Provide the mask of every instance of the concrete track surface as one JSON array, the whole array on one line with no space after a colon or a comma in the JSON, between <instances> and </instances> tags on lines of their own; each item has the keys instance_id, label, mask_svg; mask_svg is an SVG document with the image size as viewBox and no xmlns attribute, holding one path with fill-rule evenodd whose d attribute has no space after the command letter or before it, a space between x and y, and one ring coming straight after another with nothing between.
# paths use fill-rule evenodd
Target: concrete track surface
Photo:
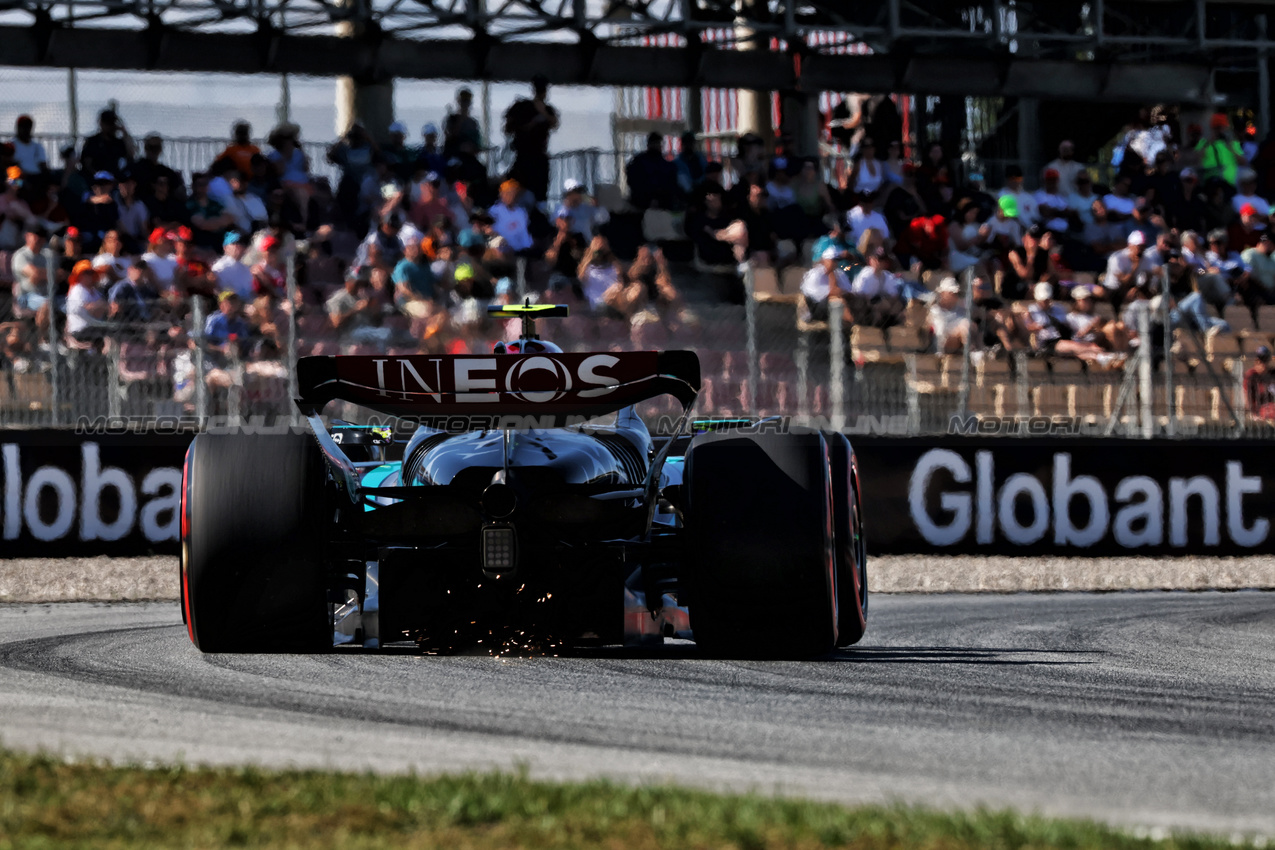
<instances>
[{"instance_id":1,"label":"concrete track surface","mask_svg":"<svg viewBox=\"0 0 1275 850\"><path fill-rule=\"evenodd\" d=\"M1184 827L1226 833L1275 835L1275 594L1251 592L877 596L872 602L869 633L862 646L808 663L702 660L691 645L668 646L662 652L591 651L564 658L429 657L348 653L309 657L201 655L187 640L176 604L0 605L0 739L5 746L125 759L433 772L528 766L533 777L595 777L803 795L851 802L901 800L948 808L982 804L1150 827Z\"/></svg>"}]
</instances>

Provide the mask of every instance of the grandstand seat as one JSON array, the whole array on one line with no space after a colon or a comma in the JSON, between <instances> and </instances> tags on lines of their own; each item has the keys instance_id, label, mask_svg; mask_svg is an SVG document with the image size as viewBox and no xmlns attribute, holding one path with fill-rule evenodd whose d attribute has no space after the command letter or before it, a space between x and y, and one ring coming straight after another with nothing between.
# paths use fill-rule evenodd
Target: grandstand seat
<instances>
[{"instance_id":1,"label":"grandstand seat","mask_svg":"<svg viewBox=\"0 0 1275 850\"><path fill-rule=\"evenodd\" d=\"M1257 314L1257 328L1262 331L1269 332L1275 331L1275 305L1263 305L1258 307Z\"/></svg>"},{"instance_id":2,"label":"grandstand seat","mask_svg":"<svg viewBox=\"0 0 1275 850\"><path fill-rule=\"evenodd\" d=\"M622 191L618 185L609 183L595 184L594 191L594 196L599 207L613 213L620 213L629 209L629 204Z\"/></svg>"},{"instance_id":3,"label":"grandstand seat","mask_svg":"<svg viewBox=\"0 0 1275 850\"><path fill-rule=\"evenodd\" d=\"M785 292L781 290L779 278L775 270L770 268L754 269L753 298L760 303L796 304L800 295L795 291Z\"/></svg>"},{"instance_id":4,"label":"grandstand seat","mask_svg":"<svg viewBox=\"0 0 1275 850\"><path fill-rule=\"evenodd\" d=\"M792 297L795 303L800 294L801 283L808 268L800 266L789 266L784 269L780 281L780 289L781 293Z\"/></svg>"},{"instance_id":5,"label":"grandstand seat","mask_svg":"<svg viewBox=\"0 0 1275 850\"><path fill-rule=\"evenodd\" d=\"M1227 305L1222 316L1233 332L1237 333L1254 330L1253 312L1246 306L1240 305Z\"/></svg>"},{"instance_id":6,"label":"grandstand seat","mask_svg":"<svg viewBox=\"0 0 1275 850\"><path fill-rule=\"evenodd\" d=\"M856 362L877 362L887 358L889 352L887 340L885 333L882 329L863 325L855 325L851 327L850 342L852 357Z\"/></svg>"},{"instance_id":7,"label":"grandstand seat","mask_svg":"<svg viewBox=\"0 0 1275 850\"><path fill-rule=\"evenodd\" d=\"M1227 333L1217 333L1205 338L1205 347L1209 360L1214 362L1230 358L1235 358L1241 355L1240 341L1235 335Z\"/></svg>"},{"instance_id":8,"label":"grandstand seat","mask_svg":"<svg viewBox=\"0 0 1275 850\"><path fill-rule=\"evenodd\" d=\"M644 351L661 351L667 349L670 338L667 328L660 321L647 321L632 327L630 337L634 350Z\"/></svg>"}]
</instances>

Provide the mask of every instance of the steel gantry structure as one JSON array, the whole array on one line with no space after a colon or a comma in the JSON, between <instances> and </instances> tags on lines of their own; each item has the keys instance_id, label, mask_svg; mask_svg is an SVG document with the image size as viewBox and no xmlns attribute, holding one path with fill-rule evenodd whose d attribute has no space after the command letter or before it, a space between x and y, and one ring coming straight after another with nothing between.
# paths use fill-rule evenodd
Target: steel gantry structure
<instances>
[{"instance_id":1,"label":"steel gantry structure","mask_svg":"<svg viewBox=\"0 0 1275 850\"><path fill-rule=\"evenodd\" d=\"M369 81L397 78L527 80L539 73L560 84L728 87L751 89L847 90L1141 101L1160 99L1203 103L1241 89L1255 95L1273 47L1267 20L1275 2L1199 0L691 0L0 0L0 65L347 76ZM842 55L812 46L809 33L843 32L873 48L869 55Z\"/></svg>"}]
</instances>

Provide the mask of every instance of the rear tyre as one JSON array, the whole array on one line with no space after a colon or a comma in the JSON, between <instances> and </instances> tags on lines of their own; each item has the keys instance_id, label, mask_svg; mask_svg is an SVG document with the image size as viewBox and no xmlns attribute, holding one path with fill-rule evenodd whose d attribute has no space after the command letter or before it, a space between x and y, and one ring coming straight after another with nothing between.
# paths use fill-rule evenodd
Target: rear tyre
<instances>
[{"instance_id":1,"label":"rear tyre","mask_svg":"<svg viewBox=\"0 0 1275 850\"><path fill-rule=\"evenodd\" d=\"M827 444L820 434L746 434L727 432L696 437L686 458L687 503L686 524L690 554L689 572L691 626L696 642L713 655L753 657L812 657L832 650L837 640L836 580L833 550L833 505Z\"/></svg>"},{"instance_id":2,"label":"rear tyre","mask_svg":"<svg viewBox=\"0 0 1275 850\"><path fill-rule=\"evenodd\" d=\"M858 642L865 632L868 597L866 554L858 487L852 462L853 454L849 441L845 435L835 432L825 432L824 436L829 448L834 520L833 524L838 596L838 647L850 646Z\"/></svg>"},{"instance_id":3,"label":"rear tyre","mask_svg":"<svg viewBox=\"0 0 1275 850\"><path fill-rule=\"evenodd\" d=\"M331 648L332 640L322 548L325 492L325 465L312 436L305 434L231 436L204 434L197 437L188 452L183 478L182 525L182 610L192 641L204 652L313 652Z\"/></svg>"}]
</instances>

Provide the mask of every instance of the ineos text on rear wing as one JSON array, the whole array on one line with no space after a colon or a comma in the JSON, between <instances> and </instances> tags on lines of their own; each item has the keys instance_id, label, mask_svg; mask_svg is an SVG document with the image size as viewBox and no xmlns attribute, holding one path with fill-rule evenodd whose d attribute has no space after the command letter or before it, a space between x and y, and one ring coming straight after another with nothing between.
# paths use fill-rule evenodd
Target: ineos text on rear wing
<instances>
[{"instance_id":1,"label":"ineos text on rear wing","mask_svg":"<svg viewBox=\"0 0 1275 850\"><path fill-rule=\"evenodd\" d=\"M534 417L541 427L557 427L576 419L603 415L664 394L671 394L688 410L701 389L698 356L689 351L660 352L543 353L484 355L322 356L300 358L298 362L299 407L306 416L317 415L328 402L340 399L390 416L459 419L479 416L489 423L493 416Z\"/></svg>"}]
</instances>

